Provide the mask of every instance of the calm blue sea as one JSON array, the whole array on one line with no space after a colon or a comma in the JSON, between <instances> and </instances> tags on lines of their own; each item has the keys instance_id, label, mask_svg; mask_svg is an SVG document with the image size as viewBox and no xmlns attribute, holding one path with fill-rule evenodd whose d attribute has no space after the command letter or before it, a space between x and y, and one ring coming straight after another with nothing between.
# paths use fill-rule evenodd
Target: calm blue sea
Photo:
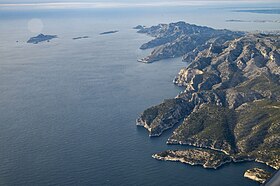
<instances>
[{"instance_id":1,"label":"calm blue sea","mask_svg":"<svg viewBox=\"0 0 280 186\"><path fill-rule=\"evenodd\" d=\"M224 165L220 170L207 170L200 167L171 162L161 162L150 158L153 153L169 149L186 148L181 146L167 146L165 143L171 131L165 133L159 138L149 138L145 129L135 127L135 120L142 111L148 107L160 103L163 99L175 97L182 89L173 85L172 80L179 70L188 65L179 59L164 60L150 64L143 64L135 61L151 52L138 50L141 44L150 40L150 37L136 33L131 27L141 24L149 26L155 24L172 22L181 20L196 24L236 30L279 30L280 23L275 22L259 23L225 22L229 19L262 20L280 20L279 14L261 14L245 12L234 12L231 8L217 7L175 7L171 8L157 7L158 8L112 9L38 10L28 11L0 9L0 185L164 185L215 186L219 185L236 186L253 186L258 184L243 178L244 171L255 166L270 169L263 165L254 162ZM28 24L34 17L42 22L42 33L58 35L57 39L35 45L25 43L29 38L38 34L30 31ZM119 33L99 36L99 32L119 29ZM89 36L89 39L72 40L72 37Z\"/></svg>"}]
</instances>

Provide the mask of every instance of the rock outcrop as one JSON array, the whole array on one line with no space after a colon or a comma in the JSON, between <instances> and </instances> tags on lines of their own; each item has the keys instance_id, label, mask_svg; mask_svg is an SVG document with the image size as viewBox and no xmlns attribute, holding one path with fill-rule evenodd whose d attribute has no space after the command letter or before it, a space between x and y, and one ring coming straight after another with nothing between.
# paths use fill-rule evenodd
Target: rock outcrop
<instances>
[{"instance_id":1,"label":"rock outcrop","mask_svg":"<svg viewBox=\"0 0 280 186\"><path fill-rule=\"evenodd\" d=\"M162 132L170 128L171 128L182 119L183 119L185 115L189 114L193 108L193 104L187 104L184 99L177 98L179 99L172 99L166 100L162 103L159 105L149 108L142 113L140 117L136 120L137 125L145 127L149 132L150 137L151 136L158 136L162 134Z\"/></svg>"},{"instance_id":2,"label":"rock outcrop","mask_svg":"<svg viewBox=\"0 0 280 186\"><path fill-rule=\"evenodd\" d=\"M245 177L252 180L256 181L260 183L264 183L269 177L271 177L272 174L262 169L258 168L255 168L247 170L244 174L244 178Z\"/></svg>"}]
</instances>

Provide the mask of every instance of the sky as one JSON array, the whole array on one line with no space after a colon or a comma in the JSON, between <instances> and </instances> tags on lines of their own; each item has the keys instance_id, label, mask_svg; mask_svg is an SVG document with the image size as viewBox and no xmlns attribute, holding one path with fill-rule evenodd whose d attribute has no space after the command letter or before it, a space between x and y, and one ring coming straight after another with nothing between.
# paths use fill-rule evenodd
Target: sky
<instances>
[{"instance_id":1,"label":"sky","mask_svg":"<svg viewBox=\"0 0 280 186\"><path fill-rule=\"evenodd\" d=\"M165 0L0 0L0 3L11 4L18 3L16 4L31 3L54 3L65 2L63 3L72 2L105 2L124 3L141 3L145 2L158 3L163 1ZM242 2L257 2L266 1L267 3L267 0L205 0L201 0L207 2L211 1L222 2L220 1L235 2L237 1ZM170 0L167 2L183 2L194 1L196 0ZM280 0L268 0L269 1L273 1L276 2Z\"/></svg>"},{"instance_id":2,"label":"sky","mask_svg":"<svg viewBox=\"0 0 280 186\"><path fill-rule=\"evenodd\" d=\"M267 1L261 0L233 0L235 1L229 0L205 0L201 1L189 0L0 0L0 8L13 8L17 7L32 8L59 8L57 9L64 8L106 8L129 7L145 7L150 6L148 7L155 6L186 6L209 5L207 4L231 3L235 4L242 3L260 3L275 2L279 2L279 0L271 0Z\"/></svg>"}]
</instances>

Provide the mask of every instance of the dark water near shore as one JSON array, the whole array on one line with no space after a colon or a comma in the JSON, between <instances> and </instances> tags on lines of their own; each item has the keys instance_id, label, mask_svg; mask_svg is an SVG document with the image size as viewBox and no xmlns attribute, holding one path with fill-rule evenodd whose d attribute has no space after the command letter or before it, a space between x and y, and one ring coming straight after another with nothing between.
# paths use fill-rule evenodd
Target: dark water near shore
<instances>
[{"instance_id":1,"label":"dark water near shore","mask_svg":"<svg viewBox=\"0 0 280 186\"><path fill-rule=\"evenodd\" d=\"M254 14L243 12L235 12L219 9L220 14L216 11L196 8L182 8L172 9L163 8L156 10L120 10L92 11L50 12L46 10L41 12L16 12L2 11L0 21L0 133L0 185L199 185L203 186L220 185L239 186L244 185L248 186L257 184L242 177L245 170L256 166L269 169L265 166L254 162L233 164L226 165L217 171L204 169L198 166L189 166L178 163L157 161L151 158L152 153L170 149L185 148L181 146L167 146L165 142L171 131L165 133L159 138L149 138L147 132L143 129L135 126L135 120L140 113L149 106L160 103L163 99L175 97L182 89L173 85L172 80L181 67L188 65L177 59L165 60L151 64L137 63L136 59L144 56L150 51L140 51L138 46L152 38L137 33L131 28L139 24L150 25L159 23L183 20L188 22L210 26L217 28L229 28L240 30L278 30L280 23L227 23L226 19L265 19L274 20L279 19L279 15ZM42 32L46 34L56 34L60 38L36 45L26 43L27 38L37 35L28 31L27 23L32 18L40 18L44 25ZM99 35L99 33L109 30L120 30L117 34ZM89 36L89 39L72 40L73 37Z\"/></svg>"}]
</instances>

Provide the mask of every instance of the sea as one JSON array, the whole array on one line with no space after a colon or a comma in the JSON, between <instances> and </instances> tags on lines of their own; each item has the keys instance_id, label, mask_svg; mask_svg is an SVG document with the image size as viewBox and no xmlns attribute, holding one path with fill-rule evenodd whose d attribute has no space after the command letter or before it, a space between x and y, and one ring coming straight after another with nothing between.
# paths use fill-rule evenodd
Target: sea
<instances>
[{"instance_id":1,"label":"sea","mask_svg":"<svg viewBox=\"0 0 280 186\"><path fill-rule=\"evenodd\" d=\"M153 159L151 154L170 149L184 149L188 146L166 145L166 140L172 134L171 130L164 132L162 136L150 138L146 130L136 126L135 120L146 108L160 103L165 99L172 98L184 90L171 82L180 69L189 66L179 58L163 60L149 64L140 63L136 60L147 55L152 50L139 50L140 46L153 38L144 34L139 34L133 27L139 25L149 26L180 21L216 28L246 31L276 31L280 29L279 3L258 5L251 3L243 5L219 4L215 6L180 6L85 8L56 9L50 8L40 9L4 8L0 6L0 185L15 186L29 185L33 186L48 185L72 185L117 186L126 185L147 186L151 185L218 186L257 186L258 184L243 177L244 171L251 168L258 167L274 171L265 165L254 162L232 163L223 166L217 170L204 169L200 166L192 166L176 162L164 162ZM36 44L32 44L25 42L31 37L40 34L58 35L56 39ZM117 33L101 35L99 33L118 29ZM73 40L74 37L88 36L89 38Z\"/></svg>"}]
</instances>

